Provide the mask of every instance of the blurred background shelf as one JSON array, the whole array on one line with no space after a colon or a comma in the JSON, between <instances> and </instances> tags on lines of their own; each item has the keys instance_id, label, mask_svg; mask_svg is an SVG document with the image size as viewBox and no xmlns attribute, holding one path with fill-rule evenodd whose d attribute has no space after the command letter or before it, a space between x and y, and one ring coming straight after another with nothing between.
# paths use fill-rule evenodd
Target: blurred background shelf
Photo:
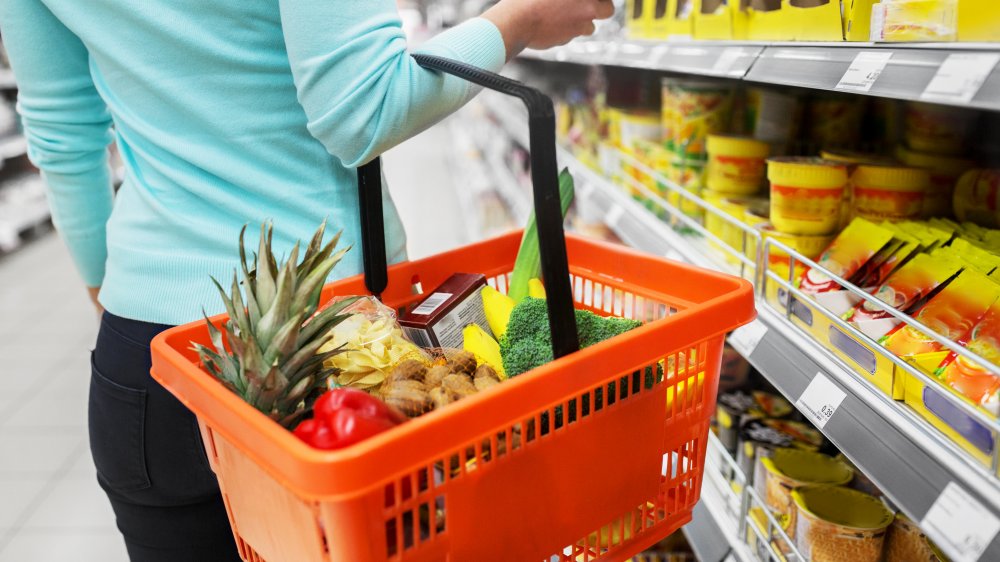
<instances>
[{"instance_id":1,"label":"blurred background shelf","mask_svg":"<svg viewBox=\"0 0 1000 562\"><path fill-rule=\"evenodd\" d=\"M580 39L563 46L543 51L527 50L520 57L527 59L587 65L604 65L738 79L759 83L834 91L860 52L887 54L890 58L866 94L904 100L921 100L932 81L952 55L966 58L966 69L989 67L990 71L970 102L958 96L950 98L933 98L934 102L1000 111L1000 70L996 67L1000 57L1000 45L984 43L929 43L907 44L845 43L766 43L723 41L670 42L616 39Z\"/></svg>"}]
</instances>

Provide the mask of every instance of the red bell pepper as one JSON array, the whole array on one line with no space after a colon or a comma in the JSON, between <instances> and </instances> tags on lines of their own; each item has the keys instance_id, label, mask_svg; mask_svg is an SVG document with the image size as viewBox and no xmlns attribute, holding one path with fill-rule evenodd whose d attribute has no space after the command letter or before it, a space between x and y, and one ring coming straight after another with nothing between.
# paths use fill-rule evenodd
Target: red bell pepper
<instances>
[{"instance_id":1,"label":"red bell pepper","mask_svg":"<svg viewBox=\"0 0 1000 562\"><path fill-rule=\"evenodd\" d=\"M315 448L330 450L343 448L366 439L402 423L407 419L404 415L381 401L360 390L348 388L337 388L326 393L314 403L314 417L299 424L292 433Z\"/></svg>"}]
</instances>

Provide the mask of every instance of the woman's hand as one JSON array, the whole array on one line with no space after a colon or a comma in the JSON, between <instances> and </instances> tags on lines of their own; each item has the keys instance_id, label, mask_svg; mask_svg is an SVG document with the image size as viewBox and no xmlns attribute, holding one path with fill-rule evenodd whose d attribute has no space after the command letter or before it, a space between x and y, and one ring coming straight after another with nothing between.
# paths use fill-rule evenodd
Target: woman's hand
<instances>
[{"instance_id":1,"label":"woman's hand","mask_svg":"<svg viewBox=\"0 0 1000 562\"><path fill-rule=\"evenodd\" d=\"M100 287L88 287L87 290L90 298L97 311L99 317L103 314L104 310L98 299L98 295L100 291Z\"/></svg>"},{"instance_id":2,"label":"woman's hand","mask_svg":"<svg viewBox=\"0 0 1000 562\"><path fill-rule=\"evenodd\" d=\"M595 29L595 20L608 18L614 15L614 6L612 0L503 0L482 15L497 26L503 36L509 61L525 48L544 49L566 43L578 36L592 34Z\"/></svg>"}]
</instances>

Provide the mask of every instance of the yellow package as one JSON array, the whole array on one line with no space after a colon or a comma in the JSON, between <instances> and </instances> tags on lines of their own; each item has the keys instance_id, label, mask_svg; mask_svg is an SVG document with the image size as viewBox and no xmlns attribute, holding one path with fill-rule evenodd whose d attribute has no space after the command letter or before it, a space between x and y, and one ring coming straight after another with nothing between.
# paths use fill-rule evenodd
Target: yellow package
<instances>
[{"instance_id":1,"label":"yellow package","mask_svg":"<svg viewBox=\"0 0 1000 562\"><path fill-rule=\"evenodd\" d=\"M967 263L972 267L982 273L988 273L1000 266L1000 257L994 255L963 238L957 238L951 242L949 247Z\"/></svg>"},{"instance_id":2,"label":"yellow package","mask_svg":"<svg viewBox=\"0 0 1000 562\"><path fill-rule=\"evenodd\" d=\"M1000 412L1000 377L965 359L952 352L944 360L935 373L948 385L978 405L983 406L996 416ZM984 359L996 365L1000 365L1000 301L996 301L971 332L962 338L961 344Z\"/></svg>"},{"instance_id":3,"label":"yellow package","mask_svg":"<svg viewBox=\"0 0 1000 562\"><path fill-rule=\"evenodd\" d=\"M1000 295L1000 286L984 274L971 269L966 269L914 314L915 319L934 330L941 336L954 340L966 334L977 324ZM906 324L901 324L879 340L885 347L900 357L938 351L943 347L929 336Z\"/></svg>"},{"instance_id":4,"label":"yellow package","mask_svg":"<svg viewBox=\"0 0 1000 562\"><path fill-rule=\"evenodd\" d=\"M954 259L942 259L926 254L918 254L895 271L872 295L892 308L904 312L940 285L958 273L962 268L962 262ZM843 316L845 320L857 322L886 319L891 317L885 307L863 300Z\"/></svg>"},{"instance_id":5,"label":"yellow package","mask_svg":"<svg viewBox=\"0 0 1000 562\"><path fill-rule=\"evenodd\" d=\"M835 275L848 280L886 245L893 240L892 232L866 220L858 218L852 221L821 256L817 261L818 264ZM841 289L839 284L819 271L808 269L802 277L800 283L801 290L808 294L817 294Z\"/></svg>"},{"instance_id":6,"label":"yellow package","mask_svg":"<svg viewBox=\"0 0 1000 562\"><path fill-rule=\"evenodd\" d=\"M919 240L909 235L891 228L891 223L885 223L879 226L893 231L894 235L893 241L886 245L884 249L874 256L854 277L855 284L861 287L876 287L885 282L896 269L921 250L922 246Z\"/></svg>"}]
</instances>

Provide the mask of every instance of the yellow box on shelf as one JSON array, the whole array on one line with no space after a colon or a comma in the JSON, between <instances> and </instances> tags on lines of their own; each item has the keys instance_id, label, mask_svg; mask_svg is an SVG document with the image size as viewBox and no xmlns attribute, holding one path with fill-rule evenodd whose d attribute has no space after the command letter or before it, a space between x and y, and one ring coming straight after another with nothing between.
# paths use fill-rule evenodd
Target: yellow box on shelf
<instances>
[{"instance_id":1,"label":"yellow box on shelf","mask_svg":"<svg viewBox=\"0 0 1000 562\"><path fill-rule=\"evenodd\" d=\"M957 22L957 32L959 41L1000 41L1000 7L995 0L959 0Z\"/></svg>"},{"instance_id":2,"label":"yellow box on shelf","mask_svg":"<svg viewBox=\"0 0 1000 562\"><path fill-rule=\"evenodd\" d=\"M972 404L969 400L942 384L930 385L902 370L905 389L905 403L936 428L982 463L989 464L996 445L991 429L975 419L943 397L945 393L951 393ZM906 360L925 373L931 374L948 355L948 351L942 351L912 356Z\"/></svg>"},{"instance_id":3,"label":"yellow box on shelf","mask_svg":"<svg viewBox=\"0 0 1000 562\"><path fill-rule=\"evenodd\" d=\"M693 36L694 24L695 4L700 0L666 0L666 10L662 17L654 19L653 27L657 38L675 37L680 38ZM663 0L654 0L658 4ZM657 9L654 16L661 11ZM657 4L656 8L661 8Z\"/></svg>"},{"instance_id":4,"label":"yellow box on shelf","mask_svg":"<svg viewBox=\"0 0 1000 562\"><path fill-rule=\"evenodd\" d=\"M695 0L694 9L694 24L693 35L695 39L704 40L746 40L748 31L750 0Z\"/></svg>"},{"instance_id":5,"label":"yellow box on shelf","mask_svg":"<svg viewBox=\"0 0 1000 562\"><path fill-rule=\"evenodd\" d=\"M651 22L652 8L654 0L627 0L625 16L626 22L626 36L631 39L645 39L651 37L651 31L650 26Z\"/></svg>"},{"instance_id":6,"label":"yellow box on shelf","mask_svg":"<svg viewBox=\"0 0 1000 562\"><path fill-rule=\"evenodd\" d=\"M749 4L748 23L748 39L755 40L840 41L869 41L872 7L876 0L743 0Z\"/></svg>"}]
</instances>

